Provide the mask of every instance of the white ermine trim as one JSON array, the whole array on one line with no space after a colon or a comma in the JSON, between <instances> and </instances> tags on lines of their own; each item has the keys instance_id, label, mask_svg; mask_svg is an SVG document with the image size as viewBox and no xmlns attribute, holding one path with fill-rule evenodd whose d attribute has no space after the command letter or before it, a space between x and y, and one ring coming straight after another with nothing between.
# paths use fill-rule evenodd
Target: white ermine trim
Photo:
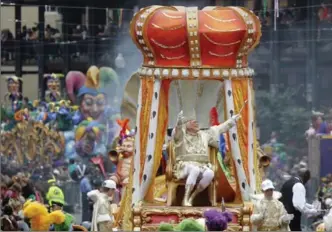
<instances>
[{"instance_id":1,"label":"white ermine trim","mask_svg":"<svg viewBox=\"0 0 332 232\"><path fill-rule=\"evenodd\" d=\"M248 201L250 198L250 194L249 187L244 168L243 163L241 156L241 152L238 140L239 137L237 131L237 126L233 126L229 131L229 135L231 147L231 150L232 156L236 166L237 175L239 179L239 185L243 201ZM232 117L232 115L235 115L234 104L233 97L232 82L231 80L225 80L224 82L225 88L226 106L228 119Z\"/></svg>"},{"instance_id":2,"label":"white ermine trim","mask_svg":"<svg viewBox=\"0 0 332 232\"><path fill-rule=\"evenodd\" d=\"M250 184L251 194L256 194L256 177L255 173L254 150L254 125L253 106L252 90L251 85L251 80L248 80L248 95L249 119L248 124L249 122L248 129L248 168L249 172Z\"/></svg>"},{"instance_id":3,"label":"white ermine trim","mask_svg":"<svg viewBox=\"0 0 332 232\"><path fill-rule=\"evenodd\" d=\"M135 146L134 162L133 179L133 189L132 204L134 205L138 203L140 199L140 146L141 148L140 139L140 117L142 105L142 80L140 80L140 84L138 96L137 112L136 119L136 125Z\"/></svg>"},{"instance_id":4,"label":"white ermine trim","mask_svg":"<svg viewBox=\"0 0 332 232\"><path fill-rule=\"evenodd\" d=\"M159 98L161 84L161 80L159 79L155 79L154 81L154 85L151 106L150 118L148 138L147 146L146 151L144 168L140 191L141 191L140 197L141 199L140 200L144 199L145 196L151 183L152 178L154 178L153 173L153 169L155 161L155 155L154 157L155 150L157 133L158 121Z\"/></svg>"}]
</instances>

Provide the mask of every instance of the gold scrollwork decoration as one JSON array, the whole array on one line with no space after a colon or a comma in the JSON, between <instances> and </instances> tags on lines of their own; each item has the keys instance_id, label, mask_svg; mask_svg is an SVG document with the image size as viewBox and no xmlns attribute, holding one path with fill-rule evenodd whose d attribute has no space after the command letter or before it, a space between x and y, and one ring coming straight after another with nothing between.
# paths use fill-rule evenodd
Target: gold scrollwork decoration
<instances>
[{"instance_id":1,"label":"gold scrollwork decoration","mask_svg":"<svg viewBox=\"0 0 332 232\"><path fill-rule=\"evenodd\" d=\"M181 16L176 16L167 14L169 13L163 12L161 13L168 18L173 19L180 19L184 17Z\"/></svg>"},{"instance_id":2,"label":"gold scrollwork decoration","mask_svg":"<svg viewBox=\"0 0 332 232\"><path fill-rule=\"evenodd\" d=\"M159 29L166 31L170 31L177 30L184 27L185 25L183 24L171 27L162 27L156 24L152 23L152 26Z\"/></svg>"},{"instance_id":3,"label":"gold scrollwork decoration","mask_svg":"<svg viewBox=\"0 0 332 232\"><path fill-rule=\"evenodd\" d=\"M193 207L189 208L179 207L168 207L158 208L151 206L145 206L147 207L142 206L135 210L133 213L137 221L134 220L134 226L142 231L157 231L160 223L153 223L152 216L165 216L166 218L170 216L176 216L177 220L171 219L167 222L175 225L181 221L187 218L198 218L202 217L203 212L209 209L215 209L214 207L210 208L202 207ZM242 231L244 227L248 227L249 225L247 221L243 224L243 217L242 213L245 213L249 215L244 215L244 219L245 218L249 217L250 210L248 206L244 207L240 205L236 205L238 206L227 207L227 210L233 214L238 218L238 223L231 223L227 226L229 231Z\"/></svg>"},{"instance_id":4,"label":"gold scrollwork decoration","mask_svg":"<svg viewBox=\"0 0 332 232\"><path fill-rule=\"evenodd\" d=\"M170 46L172 45L165 45L158 42L154 39L152 37L151 41L158 46L165 49L175 49L181 47L186 44L186 41L181 42L180 44L174 45Z\"/></svg>"},{"instance_id":5,"label":"gold scrollwork decoration","mask_svg":"<svg viewBox=\"0 0 332 232\"><path fill-rule=\"evenodd\" d=\"M220 29L214 28L206 24L203 25L208 29L212 31L221 32L230 32L239 31L243 30L241 28L229 29Z\"/></svg>"},{"instance_id":6,"label":"gold scrollwork decoration","mask_svg":"<svg viewBox=\"0 0 332 232\"><path fill-rule=\"evenodd\" d=\"M209 54L213 56L220 57L227 57L232 55L235 53L231 52L226 54L218 54L211 51L209 51Z\"/></svg>"},{"instance_id":7,"label":"gold scrollwork decoration","mask_svg":"<svg viewBox=\"0 0 332 232\"><path fill-rule=\"evenodd\" d=\"M5 156L12 157L17 160L19 164L23 164L26 161L37 161L43 163L50 163L54 155L58 156L63 155L65 144L64 136L61 133L49 128L44 124L40 122L30 121L21 121L10 131L3 133L1 137L1 151Z\"/></svg>"},{"instance_id":8,"label":"gold scrollwork decoration","mask_svg":"<svg viewBox=\"0 0 332 232\"><path fill-rule=\"evenodd\" d=\"M169 60L176 60L181 59L185 57L185 55L170 57L166 56L162 54L160 54L161 58Z\"/></svg>"},{"instance_id":9,"label":"gold scrollwork decoration","mask_svg":"<svg viewBox=\"0 0 332 232\"><path fill-rule=\"evenodd\" d=\"M208 36L206 33L203 33L203 36L211 43L215 45L222 46L229 46L241 43L241 40L238 40L234 42L228 43L222 43L214 41L210 38Z\"/></svg>"}]
</instances>

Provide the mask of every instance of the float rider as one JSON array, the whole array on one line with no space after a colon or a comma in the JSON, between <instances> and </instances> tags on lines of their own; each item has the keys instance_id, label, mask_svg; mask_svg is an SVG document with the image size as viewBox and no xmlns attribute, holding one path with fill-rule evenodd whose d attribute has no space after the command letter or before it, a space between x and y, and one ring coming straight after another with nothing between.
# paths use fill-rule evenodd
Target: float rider
<instances>
[{"instance_id":1,"label":"float rider","mask_svg":"<svg viewBox=\"0 0 332 232\"><path fill-rule=\"evenodd\" d=\"M65 198L63 192L60 187L57 186L55 178L53 178L47 181L50 186L46 195L46 198L50 207L52 206L52 201L57 202L63 205L65 204Z\"/></svg>"}]
</instances>

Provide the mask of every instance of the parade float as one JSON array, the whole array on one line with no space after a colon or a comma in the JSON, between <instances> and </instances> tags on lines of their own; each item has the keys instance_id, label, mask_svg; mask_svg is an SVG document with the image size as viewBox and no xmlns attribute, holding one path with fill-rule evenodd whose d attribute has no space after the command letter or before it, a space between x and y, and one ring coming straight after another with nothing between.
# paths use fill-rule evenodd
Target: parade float
<instances>
[{"instance_id":1,"label":"parade float","mask_svg":"<svg viewBox=\"0 0 332 232\"><path fill-rule=\"evenodd\" d=\"M117 89L119 83L117 75L112 68L91 66L86 74L76 71L70 71L66 76L59 74L45 74L45 98L36 100L32 102L25 98L23 99L19 89L20 82L18 77L7 77L8 89L6 100L1 106L1 153L10 160L15 161L20 165L34 168L46 165L56 167L66 165L70 159L76 159L79 164L92 164L99 167L104 177L106 176L104 164L108 159L108 145L112 143L117 129L115 119L118 115L110 100L112 91ZM69 100L65 99L60 92L62 88L66 89ZM65 78L65 86L61 86L61 78Z\"/></svg>"},{"instance_id":2,"label":"parade float","mask_svg":"<svg viewBox=\"0 0 332 232\"><path fill-rule=\"evenodd\" d=\"M126 86L121 108L122 118L129 118L136 132L134 161L132 167L132 173L121 201L121 206L117 213L115 226L124 230L157 230L161 222L176 224L187 218L199 218L208 209L220 209L223 204L226 210L234 215L228 229L232 231L249 231L251 227L250 218L252 207L251 195L259 193L263 168L269 164L269 159L261 155L256 137L255 105L252 79L254 72L248 65L248 54L258 45L261 34L261 25L255 14L247 9L238 7L206 7L200 10L196 7L151 6L141 9L132 19L130 32L133 40L143 55L144 61L138 72L133 74ZM209 158L215 176L209 187L195 198L192 206L180 206L184 196L185 180L176 178L174 171L179 156L176 152L173 141L167 137L169 129L176 127L177 119L180 112L189 117L196 118L202 131L216 123L223 122L240 113L241 119L227 133L223 134L224 146L210 147ZM167 151L167 166L165 175L157 176L164 147ZM214 110L218 118L211 121L210 112Z\"/></svg>"}]
</instances>

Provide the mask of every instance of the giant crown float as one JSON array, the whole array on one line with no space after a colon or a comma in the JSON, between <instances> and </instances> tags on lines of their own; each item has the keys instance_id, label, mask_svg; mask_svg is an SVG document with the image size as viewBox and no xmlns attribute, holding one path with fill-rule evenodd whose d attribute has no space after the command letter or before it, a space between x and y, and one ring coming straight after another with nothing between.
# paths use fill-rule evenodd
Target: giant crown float
<instances>
[{"instance_id":1,"label":"giant crown float","mask_svg":"<svg viewBox=\"0 0 332 232\"><path fill-rule=\"evenodd\" d=\"M171 7L153 6L139 11L133 18L131 26L131 35L134 41L144 56L144 63L140 73L147 76L156 75L167 78L177 78L181 77L186 78L216 78L234 76L253 76L253 70L248 67L247 57L249 52L258 44L261 34L261 26L258 18L253 12L244 8L234 7L207 7L202 10L198 10L197 7Z\"/></svg>"},{"instance_id":2,"label":"giant crown float","mask_svg":"<svg viewBox=\"0 0 332 232\"><path fill-rule=\"evenodd\" d=\"M175 156L171 141L167 144L168 158L164 180L156 176L160 163L166 132L169 126L173 126L170 118L183 110L185 115L192 109L193 103L182 104L180 99L193 100L198 107L194 110L209 118L210 108L202 109L210 104L214 106L221 102L224 116L220 121L228 119L236 114L241 113L241 118L234 127L227 132L227 141L229 164L232 178L228 178L218 162L216 151L211 148L210 155L211 163L214 168L215 176L213 182L209 187L209 197L200 197L201 200L208 199L206 206L218 207L224 200L228 204L232 204L234 213L233 228L237 230L249 230L250 223L249 218L251 211L246 205L251 203L251 195L260 191L261 178L258 153L259 145L256 140L256 129L254 109L253 70L248 67L248 54L259 42L261 34L261 25L255 14L247 9L238 7L207 7L201 10L196 7L149 6L140 10L133 18L130 31L133 41L143 54L144 59L142 67L128 81L125 92L130 94L130 98L123 105L122 109L128 108L128 102L132 102L129 109L135 113L129 116L131 121L136 123L135 152L133 166L133 174L129 181L130 188L122 201L126 201L127 206L120 210L124 215L122 222L124 228L131 230L131 222L135 230L156 230L156 226L162 221L174 220L170 215L174 215L175 224L184 218L201 216L205 208L195 206L189 209L178 207L177 200L181 198L177 191L177 187L185 183L174 178L173 173ZM187 93L194 93L194 89L189 87L193 82L206 87L205 95L197 94L197 100L193 97L188 97ZM175 105L170 96L173 91L179 97L179 108L172 112ZM161 194L157 186L162 186L166 191L167 196ZM161 197L167 198L167 202L156 202ZM181 81L181 88L175 86ZM132 214L132 219L124 217Z\"/></svg>"}]
</instances>

